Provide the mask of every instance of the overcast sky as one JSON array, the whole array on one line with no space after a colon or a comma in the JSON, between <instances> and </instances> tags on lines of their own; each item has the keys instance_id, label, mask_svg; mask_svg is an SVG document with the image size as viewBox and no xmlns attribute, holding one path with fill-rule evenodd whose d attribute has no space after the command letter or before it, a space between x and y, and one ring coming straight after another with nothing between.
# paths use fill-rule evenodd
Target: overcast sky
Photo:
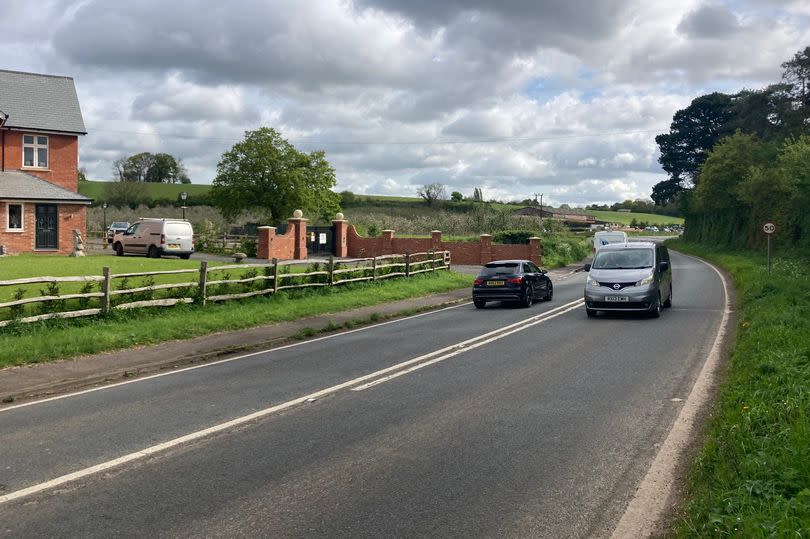
<instances>
[{"instance_id":1,"label":"overcast sky","mask_svg":"<svg viewBox=\"0 0 810 539\"><path fill-rule=\"evenodd\" d=\"M652 185L664 178L653 136L667 130L673 114L700 94L762 87L781 78L781 64L810 43L810 3L805 0L658 1L640 0L265 0L218 2L210 0L0 0L2 68L73 76L89 135L80 140L80 160L90 179L110 179L114 159L142 151L167 152L183 159L194 183L211 183L220 155L252 128L273 126L302 151L324 149L337 174L337 189L358 193L414 196L417 186L438 181L468 196L479 186L487 199L523 199L540 192L553 204L610 203L629 198L649 198Z\"/></svg>"}]
</instances>

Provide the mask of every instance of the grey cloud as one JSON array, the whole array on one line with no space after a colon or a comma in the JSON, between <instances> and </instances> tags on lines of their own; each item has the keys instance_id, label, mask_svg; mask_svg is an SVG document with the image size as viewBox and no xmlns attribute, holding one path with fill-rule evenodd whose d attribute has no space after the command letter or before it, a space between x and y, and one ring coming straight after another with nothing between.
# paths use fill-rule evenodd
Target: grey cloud
<instances>
[{"instance_id":1,"label":"grey cloud","mask_svg":"<svg viewBox=\"0 0 810 539\"><path fill-rule=\"evenodd\" d=\"M706 4L685 16L680 23L677 28L679 32L689 37L698 39L709 38L724 38L741 30L741 26L735 14L725 6L710 4Z\"/></svg>"}]
</instances>

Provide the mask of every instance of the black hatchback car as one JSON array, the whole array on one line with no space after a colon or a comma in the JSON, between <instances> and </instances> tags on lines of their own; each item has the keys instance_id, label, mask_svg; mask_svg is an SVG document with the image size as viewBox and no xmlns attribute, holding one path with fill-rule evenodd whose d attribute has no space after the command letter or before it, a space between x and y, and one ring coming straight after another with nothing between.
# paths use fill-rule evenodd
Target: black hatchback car
<instances>
[{"instance_id":1,"label":"black hatchback car","mask_svg":"<svg viewBox=\"0 0 810 539\"><path fill-rule=\"evenodd\" d=\"M553 295L553 284L545 272L529 260L502 260L490 262L484 265L474 282L472 294L475 307L483 308L487 301L519 301L523 307L530 307L536 299L552 300Z\"/></svg>"}]
</instances>

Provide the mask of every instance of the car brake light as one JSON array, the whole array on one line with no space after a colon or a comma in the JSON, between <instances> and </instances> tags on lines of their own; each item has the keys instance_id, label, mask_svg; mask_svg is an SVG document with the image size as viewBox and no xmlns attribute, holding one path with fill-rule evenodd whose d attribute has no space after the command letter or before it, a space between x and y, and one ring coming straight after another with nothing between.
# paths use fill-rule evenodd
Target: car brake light
<instances>
[{"instance_id":1,"label":"car brake light","mask_svg":"<svg viewBox=\"0 0 810 539\"><path fill-rule=\"evenodd\" d=\"M166 243L165 237L165 234L161 234L160 242L162 246L163 245Z\"/></svg>"},{"instance_id":2,"label":"car brake light","mask_svg":"<svg viewBox=\"0 0 810 539\"><path fill-rule=\"evenodd\" d=\"M474 281L474 285L480 285L484 282L482 278L476 278Z\"/></svg>"},{"instance_id":3,"label":"car brake light","mask_svg":"<svg viewBox=\"0 0 810 539\"><path fill-rule=\"evenodd\" d=\"M520 277L513 277L508 279L507 282L511 284L522 284L523 282L523 278L522 276Z\"/></svg>"}]
</instances>

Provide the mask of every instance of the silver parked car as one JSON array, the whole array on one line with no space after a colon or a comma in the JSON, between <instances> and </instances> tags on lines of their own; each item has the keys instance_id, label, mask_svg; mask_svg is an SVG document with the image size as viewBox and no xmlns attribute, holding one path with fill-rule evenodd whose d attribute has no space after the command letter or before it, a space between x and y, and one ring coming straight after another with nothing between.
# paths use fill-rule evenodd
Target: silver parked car
<instances>
[{"instance_id":1,"label":"silver parked car","mask_svg":"<svg viewBox=\"0 0 810 539\"><path fill-rule=\"evenodd\" d=\"M598 311L639 311L646 312L655 317L660 316L662 307L672 307L672 272L668 250L665 246L649 242L632 242L628 243L605 245L597 251L592 264L584 266L588 274L584 294L586 312L589 317L595 316Z\"/></svg>"}]
</instances>

